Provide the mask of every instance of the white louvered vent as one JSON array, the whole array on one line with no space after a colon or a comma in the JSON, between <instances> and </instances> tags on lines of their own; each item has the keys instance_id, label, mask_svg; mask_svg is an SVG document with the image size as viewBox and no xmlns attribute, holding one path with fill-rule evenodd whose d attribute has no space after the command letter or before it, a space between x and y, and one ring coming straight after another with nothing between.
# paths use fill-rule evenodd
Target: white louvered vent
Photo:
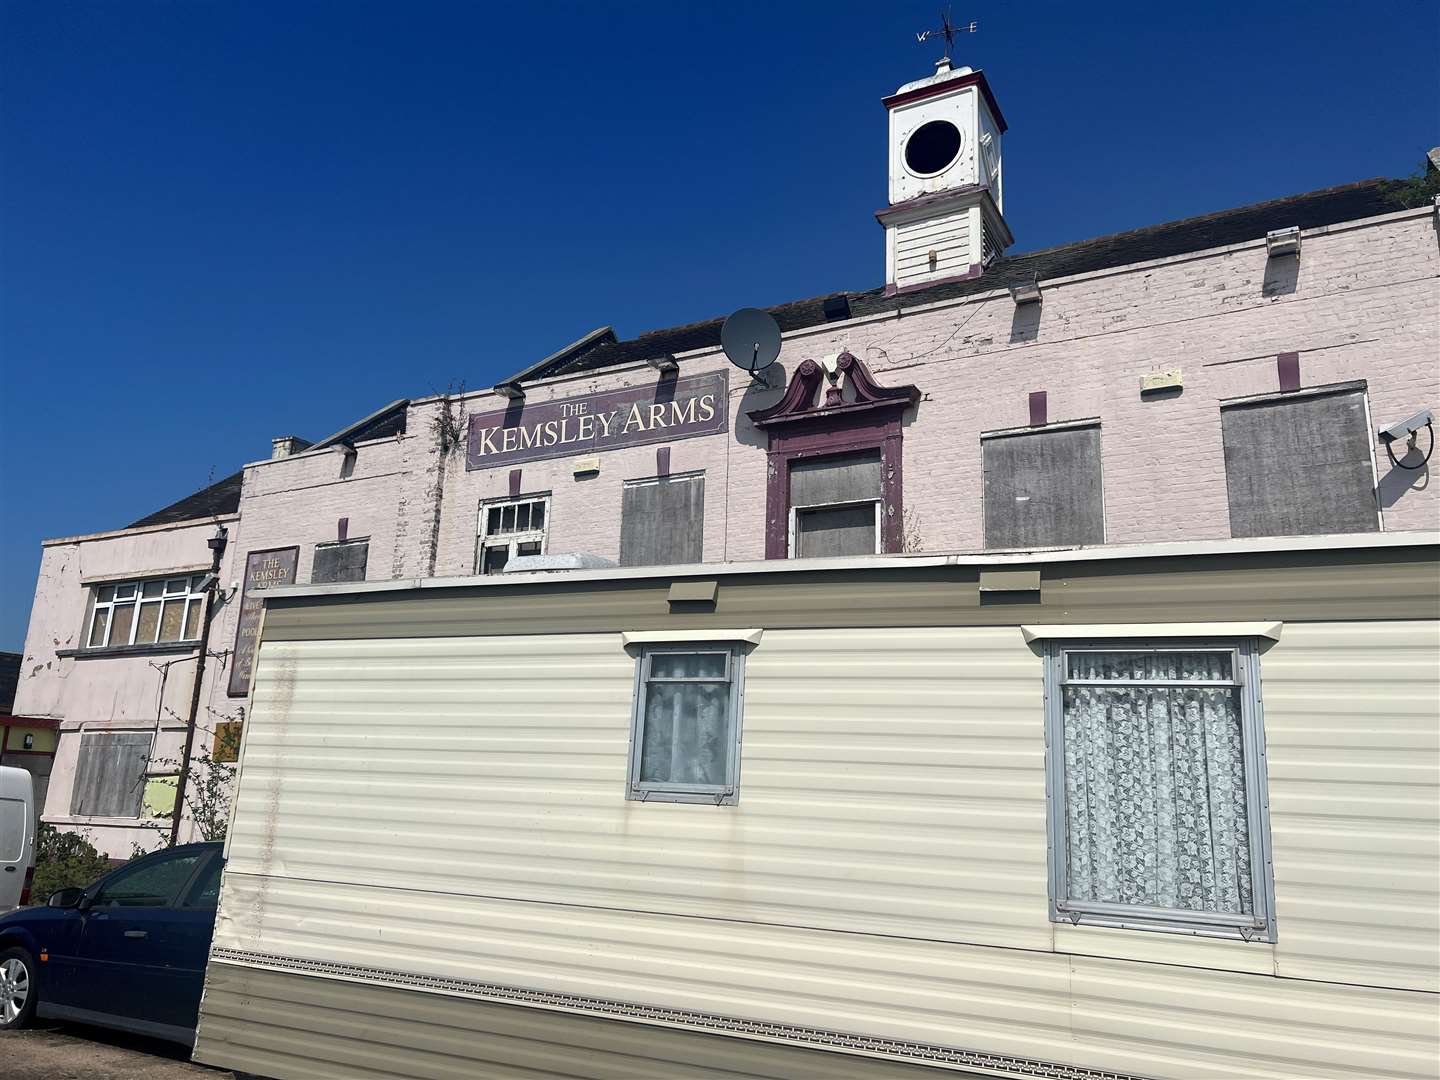
<instances>
[{"instance_id":1,"label":"white louvered vent","mask_svg":"<svg viewBox=\"0 0 1440 1080\"><path fill-rule=\"evenodd\" d=\"M896 229L895 284L901 287L943 277L951 277L967 273L973 261L970 227L970 212L968 208L946 215L898 225Z\"/></svg>"}]
</instances>

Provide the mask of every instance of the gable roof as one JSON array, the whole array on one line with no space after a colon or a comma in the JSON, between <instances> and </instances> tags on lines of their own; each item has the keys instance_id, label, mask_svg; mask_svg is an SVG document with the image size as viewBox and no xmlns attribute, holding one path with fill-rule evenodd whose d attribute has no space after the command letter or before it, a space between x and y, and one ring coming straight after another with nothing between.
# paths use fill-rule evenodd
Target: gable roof
<instances>
[{"instance_id":1,"label":"gable roof","mask_svg":"<svg viewBox=\"0 0 1440 1080\"><path fill-rule=\"evenodd\" d=\"M942 283L889 296L883 287L861 292L834 293L767 308L786 332L848 317L861 317L1007 287L1037 277L1042 281L1154 260L1263 238L1268 231L1296 226L1307 229L1393 212L1404 207L1392 197L1393 181L1377 178L1040 250L1000 257L977 278ZM719 347L722 317L646 333L625 341L603 340L584 350L569 349L522 372L526 380L593 370L699 349ZM827 300L833 308L842 299L841 314L826 316Z\"/></svg>"},{"instance_id":2,"label":"gable roof","mask_svg":"<svg viewBox=\"0 0 1440 1080\"><path fill-rule=\"evenodd\" d=\"M238 510L243 476L243 470L226 477L146 516L131 523L127 528L167 524L234 513Z\"/></svg>"},{"instance_id":3,"label":"gable roof","mask_svg":"<svg viewBox=\"0 0 1440 1080\"><path fill-rule=\"evenodd\" d=\"M243 469L129 524L128 528L168 524L238 512L243 480ZM349 444L362 439L380 438L405 433L409 399L398 399L307 448L321 449L335 445Z\"/></svg>"}]
</instances>

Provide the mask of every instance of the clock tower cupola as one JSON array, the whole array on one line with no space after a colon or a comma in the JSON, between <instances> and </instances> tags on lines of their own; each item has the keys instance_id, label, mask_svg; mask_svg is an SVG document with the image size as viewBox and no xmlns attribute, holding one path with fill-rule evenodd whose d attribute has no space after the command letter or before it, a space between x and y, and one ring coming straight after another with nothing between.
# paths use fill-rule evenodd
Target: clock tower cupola
<instances>
[{"instance_id":1,"label":"clock tower cupola","mask_svg":"<svg viewBox=\"0 0 1440 1080\"><path fill-rule=\"evenodd\" d=\"M942 281L976 276L1014 241L1003 215L1003 177L1001 140L1007 126L982 71L952 67L947 54L932 76L906 84L882 100L889 114L888 206L876 214L886 233L886 291L899 292Z\"/></svg>"}]
</instances>

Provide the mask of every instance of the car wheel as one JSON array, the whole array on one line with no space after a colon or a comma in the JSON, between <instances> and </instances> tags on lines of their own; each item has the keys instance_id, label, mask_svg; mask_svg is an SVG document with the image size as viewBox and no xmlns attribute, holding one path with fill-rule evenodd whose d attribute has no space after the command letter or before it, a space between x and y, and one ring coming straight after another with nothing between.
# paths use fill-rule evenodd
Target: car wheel
<instances>
[{"instance_id":1,"label":"car wheel","mask_svg":"<svg viewBox=\"0 0 1440 1080\"><path fill-rule=\"evenodd\" d=\"M0 1030L10 1030L27 1026L34 1014L38 998L34 960L27 950L17 947L0 950Z\"/></svg>"}]
</instances>

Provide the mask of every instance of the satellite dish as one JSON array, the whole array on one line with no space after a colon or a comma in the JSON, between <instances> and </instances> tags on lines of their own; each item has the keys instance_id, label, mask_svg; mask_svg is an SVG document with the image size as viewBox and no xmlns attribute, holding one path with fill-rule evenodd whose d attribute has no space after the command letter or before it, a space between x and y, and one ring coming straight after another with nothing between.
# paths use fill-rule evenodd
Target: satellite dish
<instances>
[{"instance_id":1,"label":"satellite dish","mask_svg":"<svg viewBox=\"0 0 1440 1080\"><path fill-rule=\"evenodd\" d=\"M722 348L732 364L756 378L765 378L761 373L776 361L781 347L781 331L776 321L767 311L751 308L741 308L728 317L722 326L721 335Z\"/></svg>"}]
</instances>

